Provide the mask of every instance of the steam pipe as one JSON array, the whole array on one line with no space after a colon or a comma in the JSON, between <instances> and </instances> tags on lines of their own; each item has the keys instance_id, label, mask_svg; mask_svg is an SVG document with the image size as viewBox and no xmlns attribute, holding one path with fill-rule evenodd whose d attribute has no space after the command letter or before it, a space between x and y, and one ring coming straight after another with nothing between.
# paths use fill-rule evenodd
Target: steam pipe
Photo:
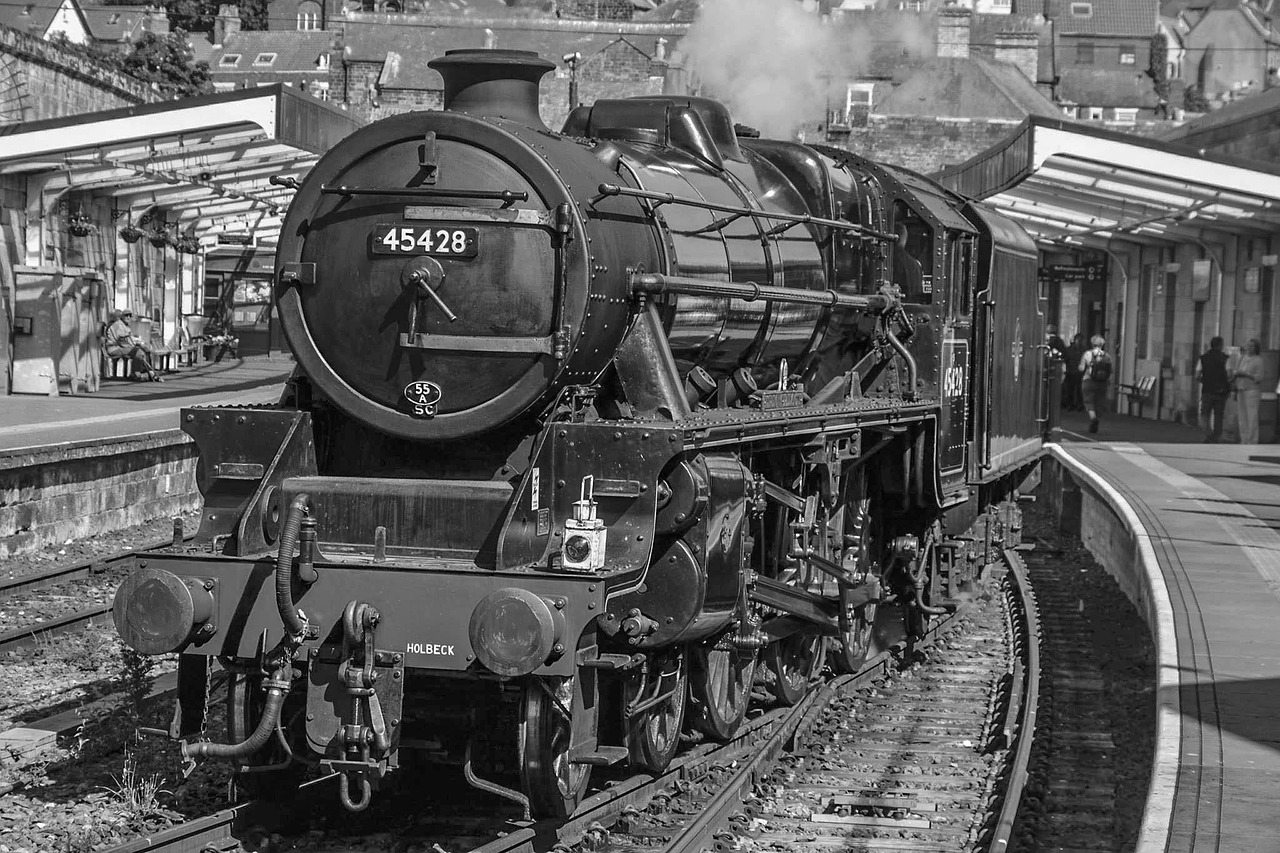
<instances>
[{"instance_id":1,"label":"steam pipe","mask_svg":"<svg viewBox=\"0 0 1280 853\"><path fill-rule=\"evenodd\" d=\"M886 329L885 334L890 345L905 362L908 370L908 387L904 393L904 397L908 402L915 400L918 371L917 365L913 357L897 337L890 330Z\"/></svg>"},{"instance_id":2,"label":"steam pipe","mask_svg":"<svg viewBox=\"0 0 1280 853\"><path fill-rule=\"evenodd\" d=\"M295 642L300 643L304 637L307 629L307 622L305 617L294 605L292 598L292 566L294 553L303 519L310 501L309 495L304 493L295 497L289 508L286 523L282 529L275 573L276 600L279 613L286 631Z\"/></svg>"},{"instance_id":3,"label":"steam pipe","mask_svg":"<svg viewBox=\"0 0 1280 853\"><path fill-rule=\"evenodd\" d=\"M220 744L204 741L192 744L184 741L181 745L181 754L184 760L194 760L204 758L237 759L246 757L260 750L269 740L279 724L284 701L289 691L290 667L286 661L286 665L274 671L269 681L265 682L267 696L262 716L254 732L245 740L237 744Z\"/></svg>"}]
</instances>

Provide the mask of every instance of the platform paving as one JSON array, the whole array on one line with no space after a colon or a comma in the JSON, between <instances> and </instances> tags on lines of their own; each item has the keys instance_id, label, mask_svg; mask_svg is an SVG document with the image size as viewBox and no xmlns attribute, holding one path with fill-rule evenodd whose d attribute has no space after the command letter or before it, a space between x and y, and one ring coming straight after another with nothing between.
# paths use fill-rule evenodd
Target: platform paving
<instances>
[{"instance_id":1,"label":"platform paving","mask_svg":"<svg viewBox=\"0 0 1280 853\"><path fill-rule=\"evenodd\" d=\"M1065 451L1101 476L1131 505L1150 540L1172 605L1178 673L1175 697L1164 690L1158 701L1181 714L1180 741L1169 755L1157 755L1157 761L1176 763L1176 778L1167 851L1280 852L1280 684L1280 447L1261 445L1202 444L1202 434L1194 428L1117 418L1105 423L1098 437L1063 435Z\"/></svg>"},{"instance_id":2,"label":"platform paving","mask_svg":"<svg viewBox=\"0 0 1280 853\"><path fill-rule=\"evenodd\" d=\"M104 380L97 393L73 396L15 395L0 397L0 456L38 448L64 446L151 434L178 428L178 410L191 405L269 403L278 400L295 363L290 355L275 354L197 364L166 374L162 383Z\"/></svg>"}]
</instances>

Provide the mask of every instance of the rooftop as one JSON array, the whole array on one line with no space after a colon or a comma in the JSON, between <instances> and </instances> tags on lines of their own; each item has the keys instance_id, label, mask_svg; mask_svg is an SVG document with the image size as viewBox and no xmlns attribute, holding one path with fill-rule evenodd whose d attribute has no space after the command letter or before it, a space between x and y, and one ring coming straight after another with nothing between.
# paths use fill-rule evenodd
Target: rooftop
<instances>
[{"instance_id":1,"label":"rooftop","mask_svg":"<svg viewBox=\"0 0 1280 853\"><path fill-rule=\"evenodd\" d=\"M1062 112L1047 98L1014 66L971 56L967 58L935 58L927 61L876 105L875 112L881 115L918 115L953 118L999 118L1021 120L1029 115L1060 116Z\"/></svg>"},{"instance_id":2,"label":"rooftop","mask_svg":"<svg viewBox=\"0 0 1280 853\"><path fill-rule=\"evenodd\" d=\"M1059 35L1127 36L1149 38L1156 32L1160 9L1158 0L1047 0L1046 6Z\"/></svg>"}]
</instances>

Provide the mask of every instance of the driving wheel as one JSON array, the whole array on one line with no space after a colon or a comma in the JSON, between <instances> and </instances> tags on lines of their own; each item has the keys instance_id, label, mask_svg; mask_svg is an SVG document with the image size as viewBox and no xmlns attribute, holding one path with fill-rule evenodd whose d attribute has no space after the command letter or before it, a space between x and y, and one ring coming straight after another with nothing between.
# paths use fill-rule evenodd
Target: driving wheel
<instances>
[{"instance_id":1,"label":"driving wheel","mask_svg":"<svg viewBox=\"0 0 1280 853\"><path fill-rule=\"evenodd\" d=\"M534 676L527 679L522 692L522 713L520 731L521 783L530 801L530 810L535 815L545 817L566 817L572 813L582 798L590 777L591 765L570 763L571 717L575 704L576 676L543 678Z\"/></svg>"},{"instance_id":2,"label":"driving wheel","mask_svg":"<svg viewBox=\"0 0 1280 853\"><path fill-rule=\"evenodd\" d=\"M693 703L692 726L713 740L724 742L732 738L745 718L750 700L751 689L756 669L756 651L737 648L722 638L718 644L712 638L691 648L690 655L690 691Z\"/></svg>"}]
</instances>

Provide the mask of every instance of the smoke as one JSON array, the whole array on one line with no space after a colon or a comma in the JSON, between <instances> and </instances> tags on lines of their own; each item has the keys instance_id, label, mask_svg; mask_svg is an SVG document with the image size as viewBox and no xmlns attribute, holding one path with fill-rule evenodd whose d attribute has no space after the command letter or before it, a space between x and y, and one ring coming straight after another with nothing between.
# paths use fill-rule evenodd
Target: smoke
<instances>
[{"instance_id":1,"label":"smoke","mask_svg":"<svg viewBox=\"0 0 1280 853\"><path fill-rule=\"evenodd\" d=\"M817 15L807 12L797 0L705 0L699 16L679 44L688 68L698 82L702 94L725 101L737 121L754 126L767 136L789 138L804 123L825 122L827 105L843 107L845 85L865 49L855 32L843 27L825 26Z\"/></svg>"}]
</instances>

